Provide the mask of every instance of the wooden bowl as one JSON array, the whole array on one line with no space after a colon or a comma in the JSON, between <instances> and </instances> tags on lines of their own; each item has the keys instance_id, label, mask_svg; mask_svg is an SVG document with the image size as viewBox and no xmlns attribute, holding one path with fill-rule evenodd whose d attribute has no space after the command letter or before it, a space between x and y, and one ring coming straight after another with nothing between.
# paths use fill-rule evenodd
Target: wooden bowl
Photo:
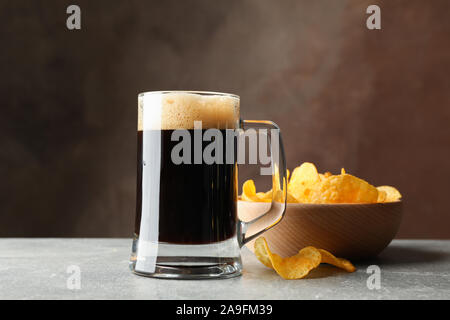
<instances>
[{"instance_id":1,"label":"wooden bowl","mask_svg":"<svg viewBox=\"0 0 450 320\"><path fill-rule=\"evenodd\" d=\"M275 227L262 234L267 240L271 251L285 257L295 255L302 247L311 246L327 250L336 256L356 260L376 257L390 243L397 233L402 218L402 201L387 203L363 204L288 204L284 218ZM268 210L270 203L265 203L238 201L238 211L240 219L244 221L250 221ZM246 244L250 250L254 250L254 240Z\"/></svg>"}]
</instances>

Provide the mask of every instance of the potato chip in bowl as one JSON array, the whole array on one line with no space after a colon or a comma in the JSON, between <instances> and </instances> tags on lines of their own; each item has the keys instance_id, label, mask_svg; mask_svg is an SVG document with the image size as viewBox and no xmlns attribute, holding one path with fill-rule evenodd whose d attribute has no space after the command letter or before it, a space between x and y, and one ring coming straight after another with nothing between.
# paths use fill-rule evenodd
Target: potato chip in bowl
<instances>
[{"instance_id":1,"label":"potato chip in bowl","mask_svg":"<svg viewBox=\"0 0 450 320\"><path fill-rule=\"evenodd\" d=\"M392 202L399 201L402 197L400 193L396 188L389 186L385 186L375 187L364 180L347 173L344 168L339 175L332 175L329 171L321 175L314 164L306 162L293 170L292 175L288 175L287 196L287 203L294 203L330 204L345 203L373 203ZM265 192L256 192L256 188L253 180L247 180L244 184L241 200L245 201L264 202L272 202L273 190ZM283 200L276 197L275 200Z\"/></svg>"}]
</instances>

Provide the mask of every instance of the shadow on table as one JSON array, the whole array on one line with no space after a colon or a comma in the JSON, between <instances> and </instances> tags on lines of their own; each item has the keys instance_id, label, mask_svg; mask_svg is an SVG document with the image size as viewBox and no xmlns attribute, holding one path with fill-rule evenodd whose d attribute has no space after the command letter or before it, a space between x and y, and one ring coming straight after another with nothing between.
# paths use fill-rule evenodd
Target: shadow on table
<instances>
[{"instance_id":1,"label":"shadow on table","mask_svg":"<svg viewBox=\"0 0 450 320\"><path fill-rule=\"evenodd\" d=\"M431 263L444 260L450 260L450 253L440 252L440 251L421 248L415 248L399 246L394 244L392 244L382 252L378 257L367 260L356 261L355 266L360 269L364 269L367 265L384 265L382 266L412 264ZM347 272L336 267L325 264L321 264L318 268L311 271L305 279L313 279L324 278L341 274L347 273Z\"/></svg>"},{"instance_id":2,"label":"shadow on table","mask_svg":"<svg viewBox=\"0 0 450 320\"><path fill-rule=\"evenodd\" d=\"M391 265L412 264L430 263L443 260L450 259L450 254L440 251L421 248L416 248L406 247L399 245L392 244L386 248L378 257L368 260L361 261L360 265L361 264L366 265L374 264Z\"/></svg>"}]
</instances>

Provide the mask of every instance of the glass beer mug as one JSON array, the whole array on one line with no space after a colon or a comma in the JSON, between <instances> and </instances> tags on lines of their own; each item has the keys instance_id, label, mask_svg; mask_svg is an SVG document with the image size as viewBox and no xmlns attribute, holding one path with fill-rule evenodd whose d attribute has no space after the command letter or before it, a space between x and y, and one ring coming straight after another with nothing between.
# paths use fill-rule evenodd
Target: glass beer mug
<instances>
[{"instance_id":1,"label":"glass beer mug","mask_svg":"<svg viewBox=\"0 0 450 320\"><path fill-rule=\"evenodd\" d=\"M131 270L138 275L161 278L194 279L228 278L240 275L242 270L240 251L242 246L278 223L284 215L286 204L286 168L283 147L278 127L272 122L240 120L240 100L238 96L223 93L182 91L142 92L138 97L138 150L137 195L135 228L130 265ZM237 171L240 137L248 127L269 129L270 168L273 184L273 199L269 210L252 221L246 222L239 220L237 211L238 195ZM257 152L250 148L249 152Z\"/></svg>"}]
</instances>

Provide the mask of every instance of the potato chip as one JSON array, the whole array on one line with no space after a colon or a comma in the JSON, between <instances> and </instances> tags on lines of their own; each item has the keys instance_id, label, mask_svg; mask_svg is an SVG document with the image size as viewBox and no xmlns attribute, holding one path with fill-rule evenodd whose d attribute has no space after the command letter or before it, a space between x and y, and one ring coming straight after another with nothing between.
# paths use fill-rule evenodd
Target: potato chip
<instances>
[{"instance_id":1,"label":"potato chip","mask_svg":"<svg viewBox=\"0 0 450 320\"><path fill-rule=\"evenodd\" d=\"M336 257L326 250L321 249L317 249L311 246L303 248L299 253L291 257L283 258L276 254L271 252L266 241L262 236L255 240L254 249L255 254L259 261L269 268L274 269L283 279L299 279L303 278L313 269L319 266L320 263L326 263L343 269L348 272L353 272L357 270L348 260Z\"/></svg>"},{"instance_id":2,"label":"potato chip","mask_svg":"<svg viewBox=\"0 0 450 320\"><path fill-rule=\"evenodd\" d=\"M299 203L299 202L289 191L288 189L287 196L287 203Z\"/></svg>"},{"instance_id":3,"label":"potato chip","mask_svg":"<svg viewBox=\"0 0 450 320\"><path fill-rule=\"evenodd\" d=\"M256 188L253 180L248 180L243 184L242 193L242 200L247 201L257 201L261 200L256 196Z\"/></svg>"},{"instance_id":4,"label":"potato chip","mask_svg":"<svg viewBox=\"0 0 450 320\"><path fill-rule=\"evenodd\" d=\"M330 172L326 172L323 174L319 173L319 176L321 181L324 180L332 175Z\"/></svg>"},{"instance_id":5,"label":"potato chip","mask_svg":"<svg viewBox=\"0 0 450 320\"><path fill-rule=\"evenodd\" d=\"M385 202L394 202L399 200L403 197L402 196L399 191L395 188L390 186L380 186L376 188L379 190L377 191L383 191L386 193L386 197L384 201Z\"/></svg>"},{"instance_id":6,"label":"potato chip","mask_svg":"<svg viewBox=\"0 0 450 320\"><path fill-rule=\"evenodd\" d=\"M295 168L291 176L289 170L287 170L287 175L283 180L283 187L287 186L287 192L284 193L280 186L280 173L275 165L273 180L273 189L266 192L260 192L256 193L256 189L253 180L249 180L244 183L242 196L239 197L240 200L259 202L270 202L273 200L279 202L285 202L285 194L287 195L286 203L315 203L319 204L326 203L379 203L397 201L402 197L399 191L393 187L387 186L383 186L376 188L365 181L347 173L343 167L340 175L332 175L329 171L319 175L314 164L306 162L300 166Z\"/></svg>"},{"instance_id":7,"label":"potato chip","mask_svg":"<svg viewBox=\"0 0 450 320\"><path fill-rule=\"evenodd\" d=\"M284 198L283 193L281 190L277 190L274 200L278 202L284 202ZM292 194L289 193L289 190L287 193L287 203L298 203L297 199L294 198Z\"/></svg>"},{"instance_id":8,"label":"potato chip","mask_svg":"<svg viewBox=\"0 0 450 320\"><path fill-rule=\"evenodd\" d=\"M272 193L273 195L272 189L264 193L264 197L262 197L266 200L272 200Z\"/></svg>"},{"instance_id":9,"label":"potato chip","mask_svg":"<svg viewBox=\"0 0 450 320\"><path fill-rule=\"evenodd\" d=\"M321 253L321 263L325 263L333 265L342 269L343 269L348 272L352 272L356 271L356 269L351 262L345 259L336 257L326 250L320 249L317 250Z\"/></svg>"},{"instance_id":10,"label":"potato chip","mask_svg":"<svg viewBox=\"0 0 450 320\"><path fill-rule=\"evenodd\" d=\"M248 180L244 182L240 199L244 201L261 202L271 202L273 197L273 191L271 190L264 192L260 192L256 193L256 188L253 180ZM278 190L275 195L274 200L280 202L284 202L283 192L280 190ZM288 194L287 199L288 203L296 203L298 202L292 195Z\"/></svg>"},{"instance_id":11,"label":"potato chip","mask_svg":"<svg viewBox=\"0 0 450 320\"><path fill-rule=\"evenodd\" d=\"M283 191L279 190L277 192L277 196L275 200L275 201L283 203L284 201L285 203L285 197ZM298 203L295 198L294 198L288 193L287 192L287 197L286 202L289 203Z\"/></svg>"},{"instance_id":12,"label":"potato chip","mask_svg":"<svg viewBox=\"0 0 450 320\"><path fill-rule=\"evenodd\" d=\"M386 192L377 188L378 190L378 197L377 202L380 203L385 202L387 194Z\"/></svg>"},{"instance_id":13,"label":"potato chip","mask_svg":"<svg viewBox=\"0 0 450 320\"><path fill-rule=\"evenodd\" d=\"M313 186L317 183L321 181L320 177L315 166L311 163L305 162L299 167L295 168L293 172L290 180L288 186L288 190L291 195L299 202L307 203L309 199L309 195Z\"/></svg>"},{"instance_id":14,"label":"potato chip","mask_svg":"<svg viewBox=\"0 0 450 320\"><path fill-rule=\"evenodd\" d=\"M283 258L276 254L269 253L273 266L276 272L283 278L288 280L293 279L299 279L303 278L308 275L311 270L316 268L320 263L321 256L317 249L313 247L305 247L297 254L291 257Z\"/></svg>"},{"instance_id":15,"label":"potato chip","mask_svg":"<svg viewBox=\"0 0 450 320\"><path fill-rule=\"evenodd\" d=\"M271 202L272 200L272 195L270 192L270 197L268 197L267 198L266 193L262 192L258 192L257 194L256 192L256 197L259 199L256 201L263 202Z\"/></svg>"},{"instance_id":16,"label":"potato chip","mask_svg":"<svg viewBox=\"0 0 450 320\"><path fill-rule=\"evenodd\" d=\"M283 279L299 279L305 277L309 272L320 264L321 256L320 252L315 247L306 247L299 251L299 253L291 257L283 258L276 254L270 252L269 248L265 239L261 237L255 241L255 253L257 257L262 263L270 268L273 268Z\"/></svg>"},{"instance_id":17,"label":"potato chip","mask_svg":"<svg viewBox=\"0 0 450 320\"><path fill-rule=\"evenodd\" d=\"M272 263L267 250L266 249L267 244L264 238L260 237L258 238L257 238L254 244L254 252L259 261L265 265L267 267L273 269Z\"/></svg>"},{"instance_id":18,"label":"potato chip","mask_svg":"<svg viewBox=\"0 0 450 320\"><path fill-rule=\"evenodd\" d=\"M273 189L275 193L273 197L274 201L283 202L285 201L284 194L283 190L286 190L287 181L289 180L290 173L288 169L286 173L286 177L283 177L283 190L280 188L280 173L278 167L275 165L274 174L272 179L272 182L273 182Z\"/></svg>"},{"instance_id":19,"label":"potato chip","mask_svg":"<svg viewBox=\"0 0 450 320\"><path fill-rule=\"evenodd\" d=\"M365 181L349 174L339 175L331 176L323 181L320 182L314 186L309 197L310 203L376 203L378 198L378 191L376 188Z\"/></svg>"}]
</instances>

